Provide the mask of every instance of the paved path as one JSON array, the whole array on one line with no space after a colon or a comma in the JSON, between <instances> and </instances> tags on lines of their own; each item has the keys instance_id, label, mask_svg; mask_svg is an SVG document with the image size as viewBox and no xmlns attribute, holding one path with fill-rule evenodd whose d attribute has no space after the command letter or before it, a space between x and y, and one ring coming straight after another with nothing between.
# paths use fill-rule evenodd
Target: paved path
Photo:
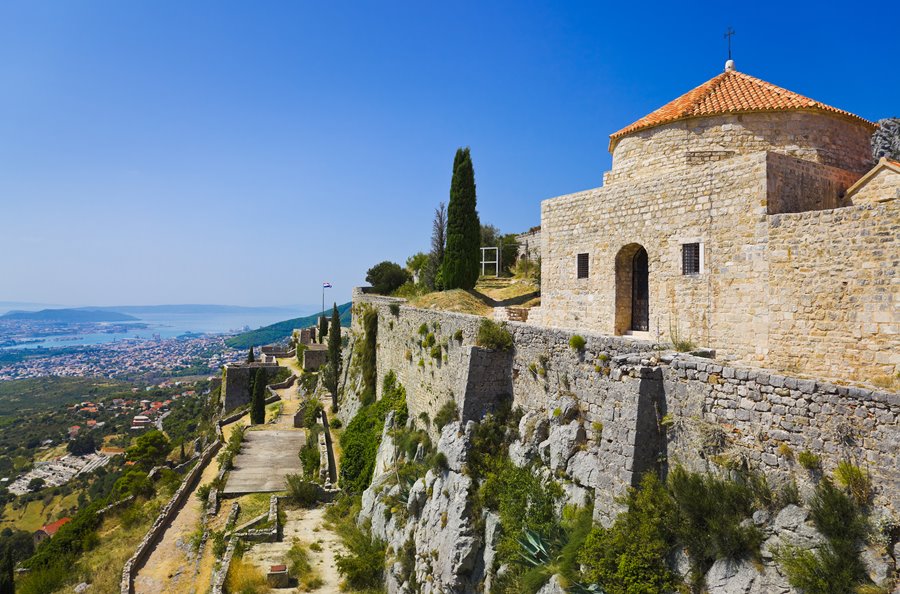
<instances>
[{"instance_id":1,"label":"paved path","mask_svg":"<svg viewBox=\"0 0 900 594\"><path fill-rule=\"evenodd\" d=\"M234 460L234 468L229 474L223 493L225 497L257 492L273 492L286 490L285 476L289 474L302 474L299 452L306 442L306 434L304 430L290 429L277 429L275 430L250 430L245 433L241 450Z\"/></svg>"}]
</instances>

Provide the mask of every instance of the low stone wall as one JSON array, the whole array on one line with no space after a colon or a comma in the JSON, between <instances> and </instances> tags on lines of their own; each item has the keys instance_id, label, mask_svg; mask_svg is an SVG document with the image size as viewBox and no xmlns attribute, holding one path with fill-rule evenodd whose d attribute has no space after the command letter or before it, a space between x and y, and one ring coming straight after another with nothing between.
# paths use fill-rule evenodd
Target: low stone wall
<instances>
[{"instance_id":1,"label":"low stone wall","mask_svg":"<svg viewBox=\"0 0 900 594\"><path fill-rule=\"evenodd\" d=\"M121 594L134 594L134 577L146 561L152 551L175 516L180 510L199 480L203 470L218 451L221 446L221 441L215 441L202 453L200 459L187 475L168 503L161 511L147 534L138 546L134 554L124 565L120 587Z\"/></svg>"},{"instance_id":2,"label":"low stone wall","mask_svg":"<svg viewBox=\"0 0 900 594\"><path fill-rule=\"evenodd\" d=\"M830 473L844 459L860 466L871 473L877 504L895 508L900 500L900 471L896 457L900 447L900 395L775 374L764 370L725 366L715 361L679 355L663 371L667 410L672 425L667 431L669 459L697 470L714 465L746 464L781 480L796 480L801 485L812 486L810 473L796 461L798 453L808 450L821 458L823 472Z\"/></svg>"}]
</instances>

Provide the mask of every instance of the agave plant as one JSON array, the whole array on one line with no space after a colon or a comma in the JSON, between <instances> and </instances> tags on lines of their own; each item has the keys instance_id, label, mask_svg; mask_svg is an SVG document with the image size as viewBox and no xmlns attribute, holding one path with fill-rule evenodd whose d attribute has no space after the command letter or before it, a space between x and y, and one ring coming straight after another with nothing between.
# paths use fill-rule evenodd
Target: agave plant
<instances>
[{"instance_id":1,"label":"agave plant","mask_svg":"<svg viewBox=\"0 0 900 594\"><path fill-rule=\"evenodd\" d=\"M524 537L517 540L521 547L519 554L530 567L535 567L549 563L551 559L548 548L540 534L530 529L523 529Z\"/></svg>"}]
</instances>

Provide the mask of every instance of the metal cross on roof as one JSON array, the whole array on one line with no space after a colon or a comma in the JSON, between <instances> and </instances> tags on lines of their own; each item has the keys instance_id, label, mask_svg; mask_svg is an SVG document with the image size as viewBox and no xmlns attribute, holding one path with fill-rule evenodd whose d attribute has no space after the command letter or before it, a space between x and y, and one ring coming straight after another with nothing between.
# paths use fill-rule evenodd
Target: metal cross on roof
<instances>
[{"instance_id":1,"label":"metal cross on roof","mask_svg":"<svg viewBox=\"0 0 900 594\"><path fill-rule=\"evenodd\" d=\"M724 36L727 40L728 48L728 59L730 60L732 59L731 38L735 33L732 27L729 26Z\"/></svg>"}]
</instances>

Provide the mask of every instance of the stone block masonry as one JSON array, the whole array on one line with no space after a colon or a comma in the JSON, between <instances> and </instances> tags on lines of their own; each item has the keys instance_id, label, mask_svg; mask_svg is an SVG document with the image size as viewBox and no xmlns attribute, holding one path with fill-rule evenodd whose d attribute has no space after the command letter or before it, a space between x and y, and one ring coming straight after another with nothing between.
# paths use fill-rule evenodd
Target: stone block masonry
<instances>
[{"instance_id":1,"label":"stone block masonry","mask_svg":"<svg viewBox=\"0 0 900 594\"><path fill-rule=\"evenodd\" d=\"M250 402L251 396L249 389L252 373L259 368L265 369L267 378L271 378L277 374L280 368L277 363L256 362L252 363L227 364L223 371L222 390L222 411L226 412Z\"/></svg>"},{"instance_id":2,"label":"stone block masonry","mask_svg":"<svg viewBox=\"0 0 900 594\"><path fill-rule=\"evenodd\" d=\"M426 413L431 419L447 400L454 399L463 421L478 420L506 397L524 411L536 428L550 420L550 439L538 446L545 463L573 484L572 494L594 491L598 518L606 521L619 510L614 501L647 470L665 467L666 460L698 469L744 460L772 477L774 484L791 473L802 476L805 471L787 459L788 447L797 454L805 449L821 457L825 471L832 471L841 460L850 460L870 470L877 489L876 504L891 509L900 501L900 470L894 457L900 449L900 395L843 386L659 350L652 342L581 332L586 344L582 350L573 350L568 341L577 332L509 322L515 349L502 354L473 346L481 317L408 307L402 300L370 295L354 292L354 328L360 332L359 307L374 307L378 312L377 370L379 383L392 370L405 388L411 418ZM441 356L431 356L431 349L419 345L432 333ZM712 439L719 450L704 447Z\"/></svg>"}]
</instances>

